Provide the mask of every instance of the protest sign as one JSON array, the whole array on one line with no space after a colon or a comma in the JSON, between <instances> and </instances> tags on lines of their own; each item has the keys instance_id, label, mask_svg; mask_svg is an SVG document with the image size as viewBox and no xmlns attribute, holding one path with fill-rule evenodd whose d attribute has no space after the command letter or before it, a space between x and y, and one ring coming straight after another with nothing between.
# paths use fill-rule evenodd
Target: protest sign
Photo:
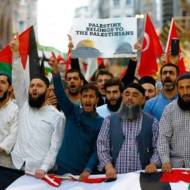
<instances>
[{"instance_id":1,"label":"protest sign","mask_svg":"<svg viewBox=\"0 0 190 190\"><path fill-rule=\"evenodd\" d=\"M99 19L90 19L78 18L74 19L71 31L72 38L74 47L72 53L73 57L93 58L98 57L108 58L119 57L136 57L136 50L134 49L134 45L137 41L137 22L136 18L129 17L131 18L125 18L121 18Z\"/></svg>"}]
</instances>

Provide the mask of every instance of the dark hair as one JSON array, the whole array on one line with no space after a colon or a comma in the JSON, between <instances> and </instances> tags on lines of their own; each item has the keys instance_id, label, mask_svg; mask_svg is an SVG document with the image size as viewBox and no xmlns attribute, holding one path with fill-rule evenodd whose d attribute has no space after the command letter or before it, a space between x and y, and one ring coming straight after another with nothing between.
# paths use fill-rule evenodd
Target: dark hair
<instances>
[{"instance_id":1,"label":"dark hair","mask_svg":"<svg viewBox=\"0 0 190 190\"><path fill-rule=\"evenodd\" d=\"M95 79L97 80L98 76L101 75L109 75L112 79L113 77L112 72L111 74L108 70L104 69L101 69L97 71L99 72L96 73L96 75Z\"/></svg>"},{"instance_id":2,"label":"dark hair","mask_svg":"<svg viewBox=\"0 0 190 190\"><path fill-rule=\"evenodd\" d=\"M114 78L110 79L106 81L104 87L106 91L106 88L112 86L117 86L115 85L119 86L119 89L121 93L123 92L124 88L124 84L117 78Z\"/></svg>"},{"instance_id":3,"label":"dark hair","mask_svg":"<svg viewBox=\"0 0 190 190\"><path fill-rule=\"evenodd\" d=\"M49 87L50 83L48 78L44 76L40 76L36 75L37 76L33 76L31 80L32 81L34 79L40 79L41 80L46 84L47 88Z\"/></svg>"},{"instance_id":4,"label":"dark hair","mask_svg":"<svg viewBox=\"0 0 190 190\"><path fill-rule=\"evenodd\" d=\"M0 76L6 76L7 77L7 81L9 84L10 86L12 83L12 79L11 75L5 72L0 72Z\"/></svg>"},{"instance_id":5,"label":"dark hair","mask_svg":"<svg viewBox=\"0 0 190 190\"><path fill-rule=\"evenodd\" d=\"M81 95L82 93L87 91L90 90L90 89L95 91L97 98L99 96L99 92L97 86L93 83L90 82L90 83L85 84L81 89L80 93L81 91Z\"/></svg>"},{"instance_id":6,"label":"dark hair","mask_svg":"<svg viewBox=\"0 0 190 190\"><path fill-rule=\"evenodd\" d=\"M71 73L77 72L79 75L79 77L82 81L84 78L83 74L78 70L76 69L68 69L70 70L66 71L65 75L65 79L66 79L68 74Z\"/></svg>"},{"instance_id":7,"label":"dark hair","mask_svg":"<svg viewBox=\"0 0 190 190\"><path fill-rule=\"evenodd\" d=\"M139 81L139 82L141 85L147 83L149 83L153 85L154 87L156 83L156 82L154 78L150 76L146 76L142 77Z\"/></svg>"},{"instance_id":8,"label":"dark hair","mask_svg":"<svg viewBox=\"0 0 190 190\"><path fill-rule=\"evenodd\" d=\"M84 76L79 70L75 69L72 69L72 68L68 70L65 74L65 80L67 77L68 73L72 73L77 72L79 75L80 80L84 81L83 82L83 86L84 85L88 83Z\"/></svg>"},{"instance_id":9,"label":"dark hair","mask_svg":"<svg viewBox=\"0 0 190 190\"><path fill-rule=\"evenodd\" d=\"M168 67L174 67L176 70L177 75L179 75L179 67L176 65L172 63L167 63L169 64L165 64L161 67L160 72L160 76L162 74L163 68Z\"/></svg>"},{"instance_id":10,"label":"dark hair","mask_svg":"<svg viewBox=\"0 0 190 190\"><path fill-rule=\"evenodd\" d=\"M178 85L178 83L180 80L189 79L190 79L190 73L184 73L186 74L179 75L179 78L178 76L176 84Z\"/></svg>"}]
</instances>

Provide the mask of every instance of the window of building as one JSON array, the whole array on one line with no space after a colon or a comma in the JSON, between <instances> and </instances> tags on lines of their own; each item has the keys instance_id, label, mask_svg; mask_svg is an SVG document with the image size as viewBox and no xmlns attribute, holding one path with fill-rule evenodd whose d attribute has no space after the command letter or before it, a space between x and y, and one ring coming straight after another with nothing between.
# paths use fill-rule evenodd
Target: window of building
<instances>
[{"instance_id":1,"label":"window of building","mask_svg":"<svg viewBox=\"0 0 190 190\"><path fill-rule=\"evenodd\" d=\"M131 6L132 4L132 0L126 0L126 4L127 6Z\"/></svg>"},{"instance_id":2,"label":"window of building","mask_svg":"<svg viewBox=\"0 0 190 190\"><path fill-rule=\"evenodd\" d=\"M26 0L21 0L20 3L21 6L23 6L27 4Z\"/></svg>"},{"instance_id":3,"label":"window of building","mask_svg":"<svg viewBox=\"0 0 190 190\"><path fill-rule=\"evenodd\" d=\"M25 22L23 21L19 21L19 31L23 31L25 26Z\"/></svg>"},{"instance_id":4,"label":"window of building","mask_svg":"<svg viewBox=\"0 0 190 190\"><path fill-rule=\"evenodd\" d=\"M114 7L119 7L120 5L120 0L113 0L113 3Z\"/></svg>"}]
</instances>

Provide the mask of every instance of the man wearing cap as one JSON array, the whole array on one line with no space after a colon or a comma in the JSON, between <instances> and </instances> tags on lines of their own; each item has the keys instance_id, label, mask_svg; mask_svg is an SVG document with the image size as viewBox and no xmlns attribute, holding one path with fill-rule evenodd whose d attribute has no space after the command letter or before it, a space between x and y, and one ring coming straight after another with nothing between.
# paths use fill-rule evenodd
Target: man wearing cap
<instances>
[{"instance_id":1,"label":"man wearing cap","mask_svg":"<svg viewBox=\"0 0 190 190\"><path fill-rule=\"evenodd\" d=\"M157 150L156 145L158 134L158 122L151 116L145 113L140 109L145 100L144 93L144 89L138 84L132 83L127 86L123 93L122 106L120 111L116 114L107 117L104 121L101 128L97 141L97 147L98 155L100 163L99 168L101 170L105 169L106 174L107 178L115 178L117 173L125 173L143 169L149 173L156 171L156 166L159 165L159 158Z\"/></svg>"},{"instance_id":2,"label":"man wearing cap","mask_svg":"<svg viewBox=\"0 0 190 190\"><path fill-rule=\"evenodd\" d=\"M147 102L147 100L156 96L156 85L155 87L156 82L154 78L150 76L145 76L141 78L139 82L141 85L145 90L145 99Z\"/></svg>"},{"instance_id":3,"label":"man wearing cap","mask_svg":"<svg viewBox=\"0 0 190 190\"><path fill-rule=\"evenodd\" d=\"M38 178L43 178L48 171L54 167L56 157L61 144L63 134L64 122L64 118L63 114L59 112L52 106L46 104L45 99L47 91L48 91L49 83L48 79L44 76L38 75L33 77L30 82L29 87L26 86L25 81L24 72L20 60L18 49L19 46L17 38L10 43L14 58L13 63L13 86L17 103L19 108L18 123L18 135L16 143L13 150L11 154L14 167L23 170L27 173L34 175Z\"/></svg>"},{"instance_id":4,"label":"man wearing cap","mask_svg":"<svg viewBox=\"0 0 190 190\"><path fill-rule=\"evenodd\" d=\"M177 80L177 86L178 98L172 102L168 105L166 107L162 115L160 122L160 128L158 142L158 149L162 163L162 167L163 171L170 171L172 167L175 168L190 168L190 111L190 73L179 76Z\"/></svg>"},{"instance_id":5,"label":"man wearing cap","mask_svg":"<svg viewBox=\"0 0 190 190\"><path fill-rule=\"evenodd\" d=\"M14 101L12 100L10 96L12 88L11 83L11 76L8 74L4 72L0 72L0 121L0 166L9 167L9 169L12 165L10 153L14 145L16 140L17 130L17 118L18 108Z\"/></svg>"}]
</instances>

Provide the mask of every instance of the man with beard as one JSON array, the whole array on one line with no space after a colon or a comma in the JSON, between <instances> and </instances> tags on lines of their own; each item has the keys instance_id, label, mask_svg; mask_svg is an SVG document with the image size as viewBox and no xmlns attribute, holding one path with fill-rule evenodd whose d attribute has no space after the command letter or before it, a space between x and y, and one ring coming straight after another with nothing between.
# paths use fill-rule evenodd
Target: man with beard
<instances>
[{"instance_id":1,"label":"man with beard","mask_svg":"<svg viewBox=\"0 0 190 190\"><path fill-rule=\"evenodd\" d=\"M10 98L10 94L12 89L11 82L11 76L3 72L0 72L0 121L0 166L9 167L9 169L12 165L10 153L16 141L17 129L17 116L18 108L14 101Z\"/></svg>"},{"instance_id":2,"label":"man with beard","mask_svg":"<svg viewBox=\"0 0 190 190\"><path fill-rule=\"evenodd\" d=\"M141 107L145 100L144 93L144 89L138 84L132 83L127 86L123 93L122 105L121 110L117 113L107 117L104 121L101 128L97 141L97 147L98 157L100 162L99 169L101 170L105 169L106 174L107 178L116 178L116 173L123 173L132 172L138 170L145 169L146 172L151 173L156 171L156 166L160 163L156 145L158 134L158 121L148 114L144 113L141 109Z\"/></svg>"},{"instance_id":3,"label":"man with beard","mask_svg":"<svg viewBox=\"0 0 190 190\"><path fill-rule=\"evenodd\" d=\"M156 82L154 78L150 76L146 76L142 77L139 81L139 82L141 85L145 90L145 99L146 101L150 99L151 98L152 98L156 96L156 85L155 87Z\"/></svg>"},{"instance_id":4,"label":"man with beard","mask_svg":"<svg viewBox=\"0 0 190 190\"><path fill-rule=\"evenodd\" d=\"M96 81L99 93L99 98L97 106L101 106L101 105L105 104L105 86L104 86L106 81L112 78L113 78L113 76L108 70L104 69L100 69L97 73L95 79L96 77Z\"/></svg>"},{"instance_id":5,"label":"man with beard","mask_svg":"<svg viewBox=\"0 0 190 190\"><path fill-rule=\"evenodd\" d=\"M166 105L167 105L172 101L177 98L176 81L177 77L179 73L179 68L175 65L171 63L169 63L162 66L160 72L160 76L163 87L163 88L160 94L155 97L151 99L146 102L144 107L144 111L150 114L160 120L161 116Z\"/></svg>"},{"instance_id":6,"label":"man with beard","mask_svg":"<svg viewBox=\"0 0 190 190\"><path fill-rule=\"evenodd\" d=\"M106 100L106 104L103 105L97 108L97 112L100 116L104 118L111 114L111 113L116 112L119 110L121 103L122 99L122 95L121 95L123 91L124 87L120 80L116 78L114 78L107 80L105 83L105 90Z\"/></svg>"},{"instance_id":7,"label":"man with beard","mask_svg":"<svg viewBox=\"0 0 190 190\"><path fill-rule=\"evenodd\" d=\"M190 168L190 111L190 73L179 76L177 80L177 84L178 98L168 105L166 107L161 118L160 123L160 128L158 142L158 149L162 163L162 170L167 172L171 171L172 167L175 168Z\"/></svg>"},{"instance_id":8,"label":"man with beard","mask_svg":"<svg viewBox=\"0 0 190 190\"><path fill-rule=\"evenodd\" d=\"M38 75L33 77L30 82L29 87L26 86L24 71L21 64L18 50L19 48L18 39L14 39L10 44L13 54L14 59L13 62L13 68L12 72L13 78L13 86L17 103L19 108L18 131L17 141L11 154L14 167L17 169L23 170L27 173L31 174L38 178L43 178L46 173L54 167L56 157L62 141L63 132L64 124L64 118L63 114L59 112L52 106L46 104L45 99L47 91L48 91L49 83L48 79L44 76Z\"/></svg>"}]
</instances>

